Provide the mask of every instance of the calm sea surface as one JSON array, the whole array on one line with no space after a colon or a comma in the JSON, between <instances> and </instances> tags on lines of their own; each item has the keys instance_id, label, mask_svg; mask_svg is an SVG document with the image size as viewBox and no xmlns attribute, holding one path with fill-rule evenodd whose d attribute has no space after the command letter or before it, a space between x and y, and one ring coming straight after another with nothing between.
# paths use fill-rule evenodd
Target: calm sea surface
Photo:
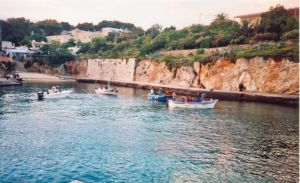
<instances>
[{"instance_id":1,"label":"calm sea surface","mask_svg":"<svg viewBox=\"0 0 300 183\"><path fill-rule=\"evenodd\" d=\"M146 97L147 91L128 88L118 88L120 95L116 97L103 96L94 94L95 84L74 84L60 84L62 88L74 87L76 93L65 99L37 101L35 92L43 88L51 88L46 84L27 84L22 87L8 87L0 88L0 182L69 182L75 180L86 182L254 182L298 182L299 159L298 150L299 146L298 123L299 114L297 109L275 105L221 101L217 105L215 109L193 110L170 110L163 105L147 101Z\"/></svg>"}]
</instances>

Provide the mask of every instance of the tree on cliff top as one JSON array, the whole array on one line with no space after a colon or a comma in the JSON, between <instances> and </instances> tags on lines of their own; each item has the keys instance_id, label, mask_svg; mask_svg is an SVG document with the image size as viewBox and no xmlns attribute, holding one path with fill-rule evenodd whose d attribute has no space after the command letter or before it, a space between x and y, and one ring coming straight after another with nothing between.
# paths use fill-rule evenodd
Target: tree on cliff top
<instances>
[{"instance_id":1,"label":"tree on cliff top","mask_svg":"<svg viewBox=\"0 0 300 183\"><path fill-rule=\"evenodd\" d=\"M228 18L228 16L224 13L219 13L221 14L217 14L215 18L211 23L209 27L213 29L214 28L225 28L233 24L234 22Z\"/></svg>"},{"instance_id":2,"label":"tree on cliff top","mask_svg":"<svg viewBox=\"0 0 300 183\"><path fill-rule=\"evenodd\" d=\"M67 22L61 22L62 29L66 31L69 31L73 29L75 27L71 25Z\"/></svg>"},{"instance_id":3,"label":"tree on cliff top","mask_svg":"<svg viewBox=\"0 0 300 183\"><path fill-rule=\"evenodd\" d=\"M207 27L206 31L208 35L212 36L212 41L210 45L214 47L225 46L227 46L234 37L234 34L240 26L237 22L234 21L229 19L227 15L223 13L219 13L221 14L217 14L213 22Z\"/></svg>"},{"instance_id":4,"label":"tree on cliff top","mask_svg":"<svg viewBox=\"0 0 300 183\"><path fill-rule=\"evenodd\" d=\"M3 20L0 20L0 24L2 29L2 40L7 41L8 41L10 36L11 36L11 30L12 28L10 24Z\"/></svg>"},{"instance_id":5,"label":"tree on cliff top","mask_svg":"<svg viewBox=\"0 0 300 183\"><path fill-rule=\"evenodd\" d=\"M69 52L67 48L63 46L60 42L56 41L51 41L50 43L43 46L42 49L44 57L43 58L48 65L53 66L58 66L66 62L74 59L74 56Z\"/></svg>"},{"instance_id":6,"label":"tree on cliff top","mask_svg":"<svg viewBox=\"0 0 300 183\"><path fill-rule=\"evenodd\" d=\"M56 20L51 19L47 19L42 21L37 22L32 25L32 31L37 34L40 34L48 36L53 35L57 35L61 33L63 29L62 25Z\"/></svg>"},{"instance_id":7,"label":"tree on cliff top","mask_svg":"<svg viewBox=\"0 0 300 183\"><path fill-rule=\"evenodd\" d=\"M90 23L86 22L84 23L80 23L75 27L81 30L90 31L94 31L95 28L93 24L94 23Z\"/></svg>"},{"instance_id":8,"label":"tree on cliff top","mask_svg":"<svg viewBox=\"0 0 300 183\"><path fill-rule=\"evenodd\" d=\"M277 33L280 37L284 33L290 31L294 29L298 29L299 23L299 22L290 16L284 6L278 5L275 7L271 7L269 11L265 13L262 14L260 23L259 24L256 28L257 32L264 33L268 32L273 33Z\"/></svg>"},{"instance_id":9,"label":"tree on cliff top","mask_svg":"<svg viewBox=\"0 0 300 183\"><path fill-rule=\"evenodd\" d=\"M151 26L146 32L146 34L152 37L153 38L157 36L161 31L162 30L162 26L158 24L155 24Z\"/></svg>"},{"instance_id":10,"label":"tree on cliff top","mask_svg":"<svg viewBox=\"0 0 300 183\"><path fill-rule=\"evenodd\" d=\"M9 34L4 37L4 40L10 41L17 44L17 46L20 42L22 40L26 37L25 36L29 35L30 33L31 22L28 20L22 17L23 18L11 18L7 19L7 24L8 22L10 30Z\"/></svg>"},{"instance_id":11,"label":"tree on cliff top","mask_svg":"<svg viewBox=\"0 0 300 183\"><path fill-rule=\"evenodd\" d=\"M121 22L119 21L110 21L104 20L100 22L99 21L98 25L94 26L98 29L97 30L101 31L103 29L101 28L109 27L119 29L124 29L124 30L126 29L130 31L134 30L136 28L134 24Z\"/></svg>"}]
</instances>

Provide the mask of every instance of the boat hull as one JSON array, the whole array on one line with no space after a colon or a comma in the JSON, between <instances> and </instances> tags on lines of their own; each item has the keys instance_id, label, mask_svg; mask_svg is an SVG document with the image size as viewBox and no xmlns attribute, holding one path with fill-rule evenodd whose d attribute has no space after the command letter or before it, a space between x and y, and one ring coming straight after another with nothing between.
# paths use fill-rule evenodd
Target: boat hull
<instances>
[{"instance_id":1,"label":"boat hull","mask_svg":"<svg viewBox=\"0 0 300 183\"><path fill-rule=\"evenodd\" d=\"M95 89L95 93L99 94L108 95L116 96L117 94L118 93L114 90L109 90L103 89L97 88L99 89Z\"/></svg>"},{"instance_id":2,"label":"boat hull","mask_svg":"<svg viewBox=\"0 0 300 183\"><path fill-rule=\"evenodd\" d=\"M196 102L187 102L189 103L183 102L179 102L172 100L168 100L168 107L171 108L179 108L196 109L205 109L214 108L216 104L219 101L216 99L212 99L208 101Z\"/></svg>"},{"instance_id":3,"label":"boat hull","mask_svg":"<svg viewBox=\"0 0 300 183\"><path fill-rule=\"evenodd\" d=\"M157 100L159 102L167 102L167 100L172 98L172 96L161 95L149 94L148 95L148 100Z\"/></svg>"},{"instance_id":4,"label":"boat hull","mask_svg":"<svg viewBox=\"0 0 300 183\"><path fill-rule=\"evenodd\" d=\"M54 93L50 93L44 92L43 94L43 98L48 99L62 98L66 98L67 97L72 93L75 91L73 90L65 90L60 92Z\"/></svg>"}]
</instances>

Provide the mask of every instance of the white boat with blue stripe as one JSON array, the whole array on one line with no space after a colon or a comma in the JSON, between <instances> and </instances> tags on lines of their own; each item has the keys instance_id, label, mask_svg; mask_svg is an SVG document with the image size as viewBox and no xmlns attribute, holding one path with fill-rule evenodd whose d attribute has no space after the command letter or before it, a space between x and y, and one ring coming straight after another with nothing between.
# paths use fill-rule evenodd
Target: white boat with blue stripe
<instances>
[{"instance_id":1,"label":"white boat with blue stripe","mask_svg":"<svg viewBox=\"0 0 300 183\"><path fill-rule=\"evenodd\" d=\"M218 99L202 100L204 101L196 102L181 102L173 100L169 99L171 100L168 100L168 107L171 108L179 108L196 109L209 109L214 108L218 101Z\"/></svg>"}]
</instances>

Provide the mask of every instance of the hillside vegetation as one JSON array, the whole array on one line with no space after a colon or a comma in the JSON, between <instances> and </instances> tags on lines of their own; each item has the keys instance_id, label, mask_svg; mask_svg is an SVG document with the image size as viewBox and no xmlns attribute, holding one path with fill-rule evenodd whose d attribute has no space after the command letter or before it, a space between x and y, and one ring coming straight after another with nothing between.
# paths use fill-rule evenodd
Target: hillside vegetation
<instances>
[{"instance_id":1,"label":"hillside vegetation","mask_svg":"<svg viewBox=\"0 0 300 183\"><path fill-rule=\"evenodd\" d=\"M146 57L157 58L161 60L171 60L164 58L160 59L159 51L190 49L200 49L190 60L209 60L214 57L227 56L233 58L246 57L246 58L258 56L269 57L274 57L287 56L291 57L295 60L298 60L298 48L299 30L298 28L299 22L288 15L287 11L281 6L276 6L268 12L263 14L261 22L258 25L252 26L245 22L241 24L229 19L226 15L222 13L217 15L212 23L208 26L200 25L193 25L177 31L175 27L170 27L163 29L158 25L154 25L144 33L145 35L132 39L120 34L111 34L106 38L100 38L94 39L91 43L81 44L80 54L87 57L138 57L142 58ZM230 47L226 53L215 53L215 55L207 55L201 52L201 49L206 48L224 47L225 46ZM246 49L237 46L245 44L252 45Z\"/></svg>"},{"instance_id":2,"label":"hillside vegetation","mask_svg":"<svg viewBox=\"0 0 300 183\"><path fill-rule=\"evenodd\" d=\"M156 24L146 30L129 23L124 23L116 21L103 21L96 25L89 23L78 24L76 27L83 30L100 30L105 27L109 27L125 29L130 31L130 33L110 33L106 38L95 38L89 43L75 43L73 39L67 43L51 42L43 48L44 54L43 61L50 63L61 63L69 59L73 59L73 56L68 52L67 48L76 45L81 47L77 56L89 58L101 57L110 58L126 57L149 58L167 62L171 65L184 64L188 64L195 61L205 62L214 60L221 57L233 59L242 57L249 58L257 56L270 57L288 57L298 62L299 22L288 15L287 9L279 5L275 7L271 7L269 11L263 14L259 24L252 26L247 22L238 23L230 19L223 13L216 15L215 19L208 25L192 25L183 29L178 30L173 26L162 29L160 25ZM69 30L75 27L65 22L58 23L56 20L46 20L35 23L32 23L24 18L12 19L0 22L4 31L4 40L9 40L19 44L24 44L29 45L30 41L34 39L38 41L45 40L45 36L49 35L58 34L63 30ZM184 49L199 49L196 53L184 58L162 55L160 55L160 51L173 50L181 50ZM202 50L205 48L223 47L228 45L228 49L224 51L207 54ZM246 48L238 45L251 45Z\"/></svg>"}]
</instances>

